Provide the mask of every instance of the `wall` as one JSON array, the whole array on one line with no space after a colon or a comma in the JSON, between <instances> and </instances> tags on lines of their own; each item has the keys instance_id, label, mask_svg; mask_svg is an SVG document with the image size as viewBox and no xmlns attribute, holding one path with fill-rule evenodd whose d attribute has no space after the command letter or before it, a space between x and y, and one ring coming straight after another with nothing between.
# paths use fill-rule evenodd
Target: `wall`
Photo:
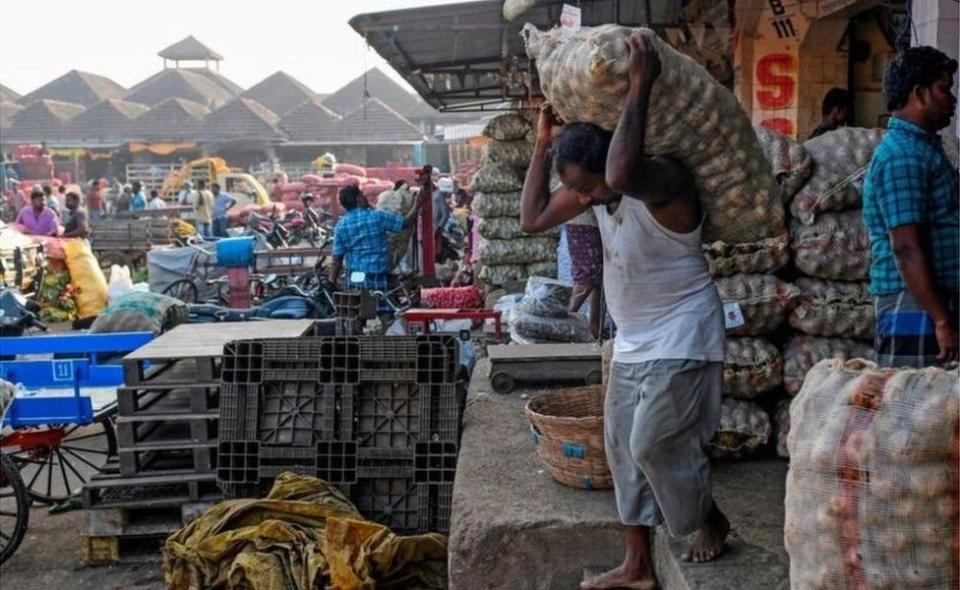
<instances>
[{"instance_id":1,"label":"wall","mask_svg":"<svg viewBox=\"0 0 960 590\"><path fill-rule=\"evenodd\" d=\"M960 45L960 4L954 0L915 0L911 3L915 30L912 39L912 45L928 45L936 47L956 60L958 56L958 45ZM960 76L954 76L954 94L959 96ZM954 134L960 136L960 121L955 117L953 127Z\"/></svg>"},{"instance_id":2,"label":"wall","mask_svg":"<svg viewBox=\"0 0 960 590\"><path fill-rule=\"evenodd\" d=\"M820 122L822 117L821 108L823 98L830 89L836 87L847 88L848 53L838 49L844 36L849 20L843 16L812 21L800 50L798 113L797 117L798 137L805 140Z\"/></svg>"}]
</instances>

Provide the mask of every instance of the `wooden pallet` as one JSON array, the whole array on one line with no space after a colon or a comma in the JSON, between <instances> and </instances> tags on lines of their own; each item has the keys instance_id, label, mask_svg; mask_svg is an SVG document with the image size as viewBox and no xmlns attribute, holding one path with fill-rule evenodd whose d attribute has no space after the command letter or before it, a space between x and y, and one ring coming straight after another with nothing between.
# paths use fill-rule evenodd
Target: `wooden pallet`
<instances>
[{"instance_id":1,"label":"wooden pallet","mask_svg":"<svg viewBox=\"0 0 960 590\"><path fill-rule=\"evenodd\" d=\"M120 414L116 420L118 445L122 449L136 449L142 445L150 445L158 440L173 440L182 441L185 445L209 443L217 440L219 415L217 411L187 414L172 411L166 412L143 413L131 416ZM173 432L176 436L167 435L165 439L163 434Z\"/></svg>"},{"instance_id":2,"label":"wooden pallet","mask_svg":"<svg viewBox=\"0 0 960 590\"><path fill-rule=\"evenodd\" d=\"M217 485L214 472L198 473L188 470L171 470L131 476L121 476L118 462L114 460L106 464L99 474L94 476L83 486L81 496L84 508L151 508L179 507L184 504L216 501L223 497Z\"/></svg>"},{"instance_id":3,"label":"wooden pallet","mask_svg":"<svg viewBox=\"0 0 960 590\"><path fill-rule=\"evenodd\" d=\"M93 536L85 535L80 537L82 554L82 560L85 565L110 565L154 562L161 560L163 543L168 535L156 535L127 537L115 536Z\"/></svg>"},{"instance_id":4,"label":"wooden pallet","mask_svg":"<svg viewBox=\"0 0 960 590\"><path fill-rule=\"evenodd\" d=\"M119 416L148 416L162 414L195 415L212 413L217 414L219 406L219 382L199 383L188 385L176 383L157 383L141 387L119 387L117 394Z\"/></svg>"},{"instance_id":5,"label":"wooden pallet","mask_svg":"<svg viewBox=\"0 0 960 590\"><path fill-rule=\"evenodd\" d=\"M120 474L125 477L149 474L163 475L171 471L181 471L202 474L214 474L216 467L217 439L202 443L197 443L181 439L168 439L139 444L134 448L119 448L117 453L120 467Z\"/></svg>"}]
</instances>

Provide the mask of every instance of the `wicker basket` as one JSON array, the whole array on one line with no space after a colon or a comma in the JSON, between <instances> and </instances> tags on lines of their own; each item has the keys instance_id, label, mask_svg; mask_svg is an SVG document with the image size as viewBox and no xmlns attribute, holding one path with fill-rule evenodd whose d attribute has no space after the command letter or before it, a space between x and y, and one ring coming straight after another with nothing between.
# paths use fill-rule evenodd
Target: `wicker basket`
<instances>
[{"instance_id":1,"label":"wicker basket","mask_svg":"<svg viewBox=\"0 0 960 590\"><path fill-rule=\"evenodd\" d=\"M556 480L568 486L585 489L607 489L613 487L612 477L605 457L603 425L603 410L605 390L604 386L589 386L562 390L536 397L527 404L526 413L531 425L531 432L539 456Z\"/></svg>"}]
</instances>

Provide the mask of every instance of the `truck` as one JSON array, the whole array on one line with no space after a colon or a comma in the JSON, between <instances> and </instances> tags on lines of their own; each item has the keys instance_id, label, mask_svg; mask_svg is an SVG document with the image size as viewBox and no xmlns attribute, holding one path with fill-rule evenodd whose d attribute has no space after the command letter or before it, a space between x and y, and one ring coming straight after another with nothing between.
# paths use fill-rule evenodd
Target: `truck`
<instances>
[{"instance_id":1,"label":"truck","mask_svg":"<svg viewBox=\"0 0 960 590\"><path fill-rule=\"evenodd\" d=\"M169 173L163 181L162 194L167 195L178 195L184 182L189 179L196 189L198 181L203 180L209 190L211 183L218 183L223 191L231 194L237 201L236 209L241 210L253 206L259 208L271 205L271 201L268 193L258 180L248 173L230 168L223 158L209 157L192 161Z\"/></svg>"}]
</instances>

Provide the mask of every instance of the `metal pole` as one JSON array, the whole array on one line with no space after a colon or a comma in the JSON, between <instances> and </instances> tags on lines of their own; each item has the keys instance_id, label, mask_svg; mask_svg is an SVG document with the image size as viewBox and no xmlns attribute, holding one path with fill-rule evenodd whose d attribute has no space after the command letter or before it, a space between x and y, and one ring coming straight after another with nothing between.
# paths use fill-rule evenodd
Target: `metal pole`
<instances>
[{"instance_id":1,"label":"metal pole","mask_svg":"<svg viewBox=\"0 0 960 590\"><path fill-rule=\"evenodd\" d=\"M421 274L423 278L435 278L435 250L433 220L433 209L432 194L433 190L432 179L432 165L426 165L421 170L419 199L423 199L420 212L420 225L419 232L420 254L421 258L420 262Z\"/></svg>"}]
</instances>

